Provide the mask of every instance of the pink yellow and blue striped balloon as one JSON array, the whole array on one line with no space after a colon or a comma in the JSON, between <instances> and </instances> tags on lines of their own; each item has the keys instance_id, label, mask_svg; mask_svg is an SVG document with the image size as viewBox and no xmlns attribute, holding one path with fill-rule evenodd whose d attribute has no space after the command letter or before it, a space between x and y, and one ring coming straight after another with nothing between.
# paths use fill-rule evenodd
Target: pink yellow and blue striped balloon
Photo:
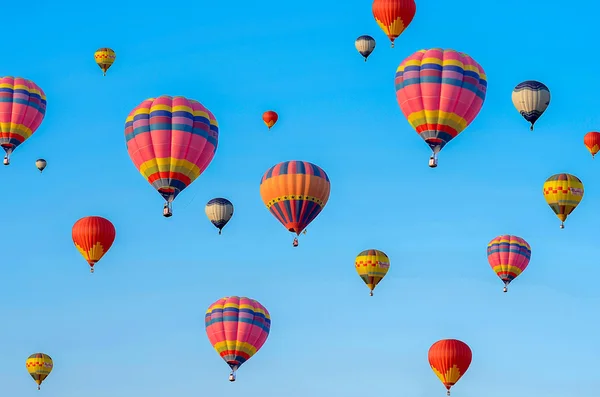
<instances>
[{"instance_id":1,"label":"pink yellow and blue striped balloon","mask_svg":"<svg viewBox=\"0 0 600 397\"><path fill-rule=\"evenodd\" d=\"M0 78L0 144L6 153L4 160L4 165L10 165L10 154L37 130L44 118L46 110L46 96L42 89L33 82L24 78L7 76Z\"/></svg>"},{"instance_id":2,"label":"pink yellow and blue striped balloon","mask_svg":"<svg viewBox=\"0 0 600 397\"><path fill-rule=\"evenodd\" d=\"M134 164L143 176L166 200L168 205L206 169L214 157L218 143L218 124L214 115L199 102L179 96L162 96L145 100L130 113L125 122L125 135L128 152Z\"/></svg>"},{"instance_id":3,"label":"pink yellow and blue striped balloon","mask_svg":"<svg viewBox=\"0 0 600 397\"><path fill-rule=\"evenodd\" d=\"M235 382L235 372L241 365L252 357L265 343L270 331L271 321L269 311L256 300L244 297L231 296L219 299L208 308L205 315L205 325L208 338L215 349L231 369L229 380Z\"/></svg>"},{"instance_id":4,"label":"pink yellow and blue striped balloon","mask_svg":"<svg viewBox=\"0 0 600 397\"><path fill-rule=\"evenodd\" d=\"M437 48L418 51L404 60L398 67L395 77L395 85L397 102L409 123L431 148L433 152L428 166L437 167L437 155L445 145L459 134L475 119L483 105L486 96L487 82L485 72L477 62L467 55L450 49L445 50Z\"/></svg>"},{"instance_id":5,"label":"pink yellow and blue striped balloon","mask_svg":"<svg viewBox=\"0 0 600 397\"><path fill-rule=\"evenodd\" d=\"M507 292L508 285L525 270L529 263L531 255L531 250L530 246L523 238L511 235L500 235L489 242L487 249L487 254L489 263L492 268L504 283L504 292Z\"/></svg>"}]
</instances>

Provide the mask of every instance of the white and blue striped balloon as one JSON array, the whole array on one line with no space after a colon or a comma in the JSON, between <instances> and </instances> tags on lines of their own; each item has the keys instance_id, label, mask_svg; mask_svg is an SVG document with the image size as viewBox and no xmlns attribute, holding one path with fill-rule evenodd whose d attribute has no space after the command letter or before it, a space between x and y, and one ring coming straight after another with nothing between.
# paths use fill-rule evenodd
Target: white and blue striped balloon
<instances>
[{"instance_id":1,"label":"white and blue striped balloon","mask_svg":"<svg viewBox=\"0 0 600 397\"><path fill-rule=\"evenodd\" d=\"M232 218L234 210L233 205L230 201L224 198L214 198L209 201L206 205L205 210L206 215L213 225L219 229L219 234L221 234L222 229L229 221Z\"/></svg>"}]
</instances>

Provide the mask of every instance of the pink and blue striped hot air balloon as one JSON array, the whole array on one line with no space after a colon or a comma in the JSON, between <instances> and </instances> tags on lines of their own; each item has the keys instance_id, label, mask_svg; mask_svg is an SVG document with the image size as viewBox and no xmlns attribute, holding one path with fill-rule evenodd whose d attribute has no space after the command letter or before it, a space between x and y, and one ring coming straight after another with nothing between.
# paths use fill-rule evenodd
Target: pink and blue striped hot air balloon
<instances>
[{"instance_id":1,"label":"pink and blue striped hot air balloon","mask_svg":"<svg viewBox=\"0 0 600 397\"><path fill-rule=\"evenodd\" d=\"M450 49L446 50L438 48L418 51L404 60L398 67L395 77L396 98L401 109L410 124L431 148L433 152L428 165L433 168L437 166L437 157L442 148L466 128L477 116L485 100L487 85L485 72L477 62L467 55Z\"/></svg>"},{"instance_id":2,"label":"pink and blue striped hot air balloon","mask_svg":"<svg viewBox=\"0 0 600 397\"><path fill-rule=\"evenodd\" d=\"M145 100L130 113L126 120L125 133L128 152L134 164L143 176L166 200L163 211L164 217L170 217L172 213L171 202L206 169L214 157L218 143L218 124L214 115L199 102L179 96L161 96Z\"/></svg>"},{"instance_id":3,"label":"pink and blue striped hot air balloon","mask_svg":"<svg viewBox=\"0 0 600 397\"><path fill-rule=\"evenodd\" d=\"M230 367L231 371L229 381L235 381L235 373L239 367L252 357L265 343L269 335L271 323L270 315L267 309L256 300L244 297L231 296L219 299L208 308L205 315L205 325L208 338L213 347Z\"/></svg>"},{"instance_id":4,"label":"pink and blue striped hot air balloon","mask_svg":"<svg viewBox=\"0 0 600 397\"><path fill-rule=\"evenodd\" d=\"M496 273L505 284L504 292L507 292L507 285L522 273L528 265L531 257L531 250L530 246L523 238L511 235L500 235L489 242L487 249L487 253L489 264Z\"/></svg>"},{"instance_id":5,"label":"pink and blue striped hot air balloon","mask_svg":"<svg viewBox=\"0 0 600 397\"><path fill-rule=\"evenodd\" d=\"M42 89L33 82L24 78L7 76L0 78L0 144L6 153L3 164L9 166L11 153L37 130L44 118L46 110L46 96Z\"/></svg>"}]
</instances>

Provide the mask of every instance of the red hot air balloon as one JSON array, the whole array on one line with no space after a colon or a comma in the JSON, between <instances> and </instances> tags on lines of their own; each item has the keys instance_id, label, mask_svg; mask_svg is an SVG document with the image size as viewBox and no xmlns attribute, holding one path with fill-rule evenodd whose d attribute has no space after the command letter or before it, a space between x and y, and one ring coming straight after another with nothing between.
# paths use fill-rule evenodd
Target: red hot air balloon
<instances>
[{"instance_id":1,"label":"red hot air balloon","mask_svg":"<svg viewBox=\"0 0 600 397\"><path fill-rule=\"evenodd\" d=\"M414 0L374 0L372 4L372 9L373 15L377 23L391 41L391 46L393 49L395 39L405 30L414 18L416 11L416 5Z\"/></svg>"},{"instance_id":2,"label":"red hot air balloon","mask_svg":"<svg viewBox=\"0 0 600 397\"><path fill-rule=\"evenodd\" d=\"M93 266L99 261L110 248L114 241L116 235L116 231L113 224L108 220L104 218L96 216L90 216L79 219L72 228L72 236L75 246L90 266L90 272L94 272Z\"/></svg>"},{"instance_id":3,"label":"red hot air balloon","mask_svg":"<svg viewBox=\"0 0 600 397\"><path fill-rule=\"evenodd\" d=\"M588 132L584 137L584 143L586 147L590 152L593 158L600 150L600 132Z\"/></svg>"},{"instance_id":4,"label":"red hot air balloon","mask_svg":"<svg viewBox=\"0 0 600 397\"><path fill-rule=\"evenodd\" d=\"M445 339L437 342L432 345L429 350L428 355L429 362L433 371L447 389L447 395L450 396L450 390L464 374L470 366L472 359L472 352L468 345L459 340L453 339Z\"/></svg>"},{"instance_id":5,"label":"red hot air balloon","mask_svg":"<svg viewBox=\"0 0 600 397\"><path fill-rule=\"evenodd\" d=\"M264 113L262 117L264 122L268 128L269 130L275 125L278 120L278 115L275 111L269 110Z\"/></svg>"}]
</instances>

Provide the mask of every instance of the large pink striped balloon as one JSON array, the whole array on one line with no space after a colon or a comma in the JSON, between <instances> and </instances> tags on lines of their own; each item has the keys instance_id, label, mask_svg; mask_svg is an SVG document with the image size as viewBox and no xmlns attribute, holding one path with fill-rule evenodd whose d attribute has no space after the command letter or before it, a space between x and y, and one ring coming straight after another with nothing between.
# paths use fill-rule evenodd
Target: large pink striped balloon
<instances>
[{"instance_id":1,"label":"large pink striped balloon","mask_svg":"<svg viewBox=\"0 0 600 397\"><path fill-rule=\"evenodd\" d=\"M398 67L395 77L395 85L397 101L403 113L411 125L430 147L433 152L430 162L431 167L437 166L437 155L446 144L460 133L472 122L479 112L485 99L487 84L485 72L477 62L467 55L450 49L446 50L437 48L418 51L404 60Z\"/></svg>"},{"instance_id":2,"label":"large pink striped balloon","mask_svg":"<svg viewBox=\"0 0 600 397\"><path fill-rule=\"evenodd\" d=\"M505 284L504 292L507 292L507 288L511 281L520 275L528 265L531 257L531 249L529 244L521 237L510 235L500 235L489 242L487 249L488 262L494 271Z\"/></svg>"},{"instance_id":3,"label":"large pink striped balloon","mask_svg":"<svg viewBox=\"0 0 600 397\"><path fill-rule=\"evenodd\" d=\"M4 165L9 165L11 153L37 130L44 118L46 110L46 96L42 89L33 82L24 78L7 76L0 78L0 146L5 150L6 154L4 161Z\"/></svg>"}]
</instances>

